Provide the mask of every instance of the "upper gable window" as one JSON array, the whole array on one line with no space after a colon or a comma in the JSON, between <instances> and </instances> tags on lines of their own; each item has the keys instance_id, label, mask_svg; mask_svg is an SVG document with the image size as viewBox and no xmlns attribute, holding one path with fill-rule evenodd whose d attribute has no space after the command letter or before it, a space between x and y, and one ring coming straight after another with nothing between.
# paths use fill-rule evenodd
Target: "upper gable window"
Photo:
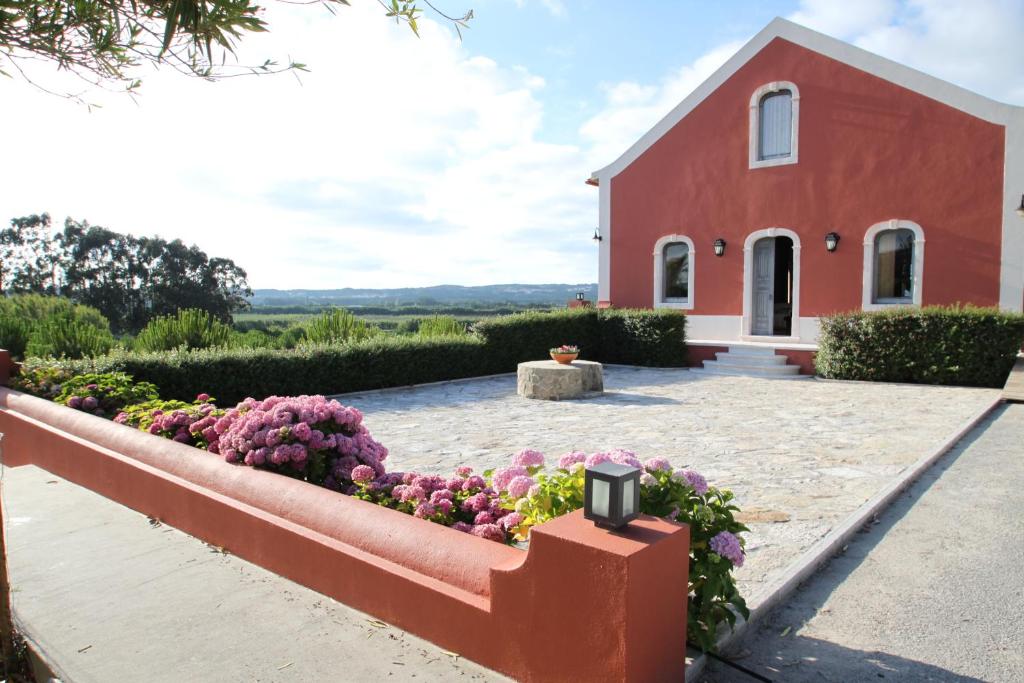
<instances>
[{"instance_id":1,"label":"upper gable window","mask_svg":"<svg viewBox=\"0 0 1024 683\"><path fill-rule=\"evenodd\" d=\"M750 103L750 125L749 164L751 168L797 163L799 111L799 93L796 85L790 82L773 82L760 87L753 93Z\"/></svg>"}]
</instances>

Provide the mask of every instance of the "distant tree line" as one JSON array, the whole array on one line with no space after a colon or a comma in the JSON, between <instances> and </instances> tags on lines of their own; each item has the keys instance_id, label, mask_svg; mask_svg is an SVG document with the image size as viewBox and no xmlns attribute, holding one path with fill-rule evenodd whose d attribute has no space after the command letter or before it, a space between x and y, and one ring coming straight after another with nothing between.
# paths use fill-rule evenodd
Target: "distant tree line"
<instances>
[{"instance_id":1,"label":"distant tree line","mask_svg":"<svg viewBox=\"0 0 1024 683\"><path fill-rule=\"evenodd\" d=\"M11 227L0 230L0 286L5 294L28 293L65 296L75 302L96 308L108 318L115 332L137 332L154 316L175 314L179 309L201 309L223 321L230 322L232 312L248 308L247 298L253 295L248 285L246 272L229 259L209 257L195 245L187 246L180 240L168 241L158 237L134 237L67 218L63 230L54 234L49 213L11 219Z\"/></svg>"}]
</instances>

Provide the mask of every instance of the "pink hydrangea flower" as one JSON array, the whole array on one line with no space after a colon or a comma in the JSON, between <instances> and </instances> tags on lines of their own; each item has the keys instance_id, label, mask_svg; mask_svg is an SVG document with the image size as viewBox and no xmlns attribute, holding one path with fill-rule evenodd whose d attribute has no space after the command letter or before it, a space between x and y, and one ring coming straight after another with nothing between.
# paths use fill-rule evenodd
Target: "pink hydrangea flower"
<instances>
[{"instance_id":1,"label":"pink hydrangea flower","mask_svg":"<svg viewBox=\"0 0 1024 683\"><path fill-rule=\"evenodd\" d=\"M354 482L361 483L366 483L372 480L376 477L376 474L372 467L365 465L359 465L352 470L351 478Z\"/></svg>"},{"instance_id":2,"label":"pink hydrangea flower","mask_svg":"<svg viewBox=\"0 0 1024 683\"><path fill-rule=\"evenodd\" d=\"M459 482L462 490L467 491L486 488L486 481L480 475L473 475Z\"/></svg>"},{"instance_id":3,"label":"pink hydrangea flower","mask_svg":"<svg viewBox=\"0 0 1024 683\"><path fill-rule=\"evenodd\" d=\"M480 511L474 518L474 524L477 525L493 524L495 520L494 516L488 511Z\"/></svg>"},{"instance_id":4,"label":"pink hydrangea flower","mask_svg":"<svg viewBox=\"0 0 1024 683\"><path fill-rule=\"evenodd\" d=\"M606 462L611 462L612 458L610 454L601 452L591 454L586 457L584 462L586 468L591 468L599 464Z\"/></svg>"},{"instance_id":5,"label":"pink hydrangea flower","mask_svg":"<svg viewBox=\"0 0 1024 683\"><path fill-rule=\"evenodd\" d=\"M673 471L672 477L674 480L684 482L690 485L698 495L704 495L708 489L708 485L706 480L703 476L696 472L691 470L680 470Z\"/></svg>"},{"instance_id":6,"label":"pink hydrangea flower","mask_svg":"<svg viewBox=\"0 0 1024 683\"><path fill-rule=\"evenodd\" d=\"M473 468L469 466L463 465L456 468L456 473L459 477L464 478L468 477L473 473Z\"/></svg>"},{"instance_id":7,"label":"pink hydrangea flower","mask_svg":"<svg viewBox=\"0 0 1024 683\"><path fill-rule=\"evenodd\" d=\"M499 526L503 529L507 531L520 525L524 519L523 515L517 512L512 512L502 517L498 522Z\"/></svg>"},{"instance_id":8,"label":"pink hydrangea flower","mask_svg":"<svg viewBox=\"0 0 1024 683\"><path fill-rule=\"evenodd\" d=\"M512 457L513 466L528 467L543 466L545 461L544 455L539 451L528 449L524 449Z\"/></svg>"},{"instance_id":9,"label":"pink hydrangea flower","mask_svg":"<svg viewBox=\"0 0 1024 683\"><path fill-rule=\"evenodd\" d=\"M568 470L573 464L586 462L585 461L587 457L585 453L578 451L574 451L560 456L558 463L558 468Z\"/></svg>"},{"instance_id":10,"label":"pink hydrangea flower","mask_svg":"<svg viewBox=\"0 0 1024 683\"><path fill-rule=\"evenodd\" d=\"M509 483L518 476L529 476L529 472L526 467L520 466L513 466L507 468L496 470L492 477L492 484L495 489L499 491L503 491L507 490Z\"/></svg>"},{"instance_id":11,"label":"pink hydrangea flower","mask_svg":"<svg viewBox=\"0 0 1024 683\"><path fill-rule=\"evenodd\" d=\"M532 486L536 483L530 476L517 476L510 481L507 488L509 495L513 498L521 498L528 494Z\"/></svg>"}]
</instances>

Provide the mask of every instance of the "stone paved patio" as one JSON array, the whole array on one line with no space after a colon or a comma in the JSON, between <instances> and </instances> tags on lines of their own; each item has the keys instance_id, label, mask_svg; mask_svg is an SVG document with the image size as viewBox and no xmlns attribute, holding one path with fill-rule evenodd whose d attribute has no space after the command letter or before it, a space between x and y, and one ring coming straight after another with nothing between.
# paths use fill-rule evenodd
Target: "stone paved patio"
<instances>
[{"instance_id":1,"label":"stone paved patio","mask_svg":"<svg viewBox=\"0 0 1024 683\"><path fill-rule=\"evenodd\" d=\"M589 452L618 447L634 450L642 460L658 454L703 473L712 484L733 490L742 509L749 515L748 562L737 574L743 593L749 597L914 461L932 450L998 396L998 390L820 381L785 381L700 375L683 369L605 367L605 395L560 403L518 398L514 375L410 388L342 395L339 400L362 410L371 433L390 449L389 469L449 473L459 464L469 464L481 470L507 463L511 454L525 447L537 448L550 457L575 449Z\"/></svg>"}]
</instances>

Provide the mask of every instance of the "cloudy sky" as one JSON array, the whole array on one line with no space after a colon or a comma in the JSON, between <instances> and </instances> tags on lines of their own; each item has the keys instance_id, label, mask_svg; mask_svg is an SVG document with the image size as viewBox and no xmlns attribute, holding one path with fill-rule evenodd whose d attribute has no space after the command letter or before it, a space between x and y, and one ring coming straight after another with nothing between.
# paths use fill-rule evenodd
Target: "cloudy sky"
<instances>
[{"instance_id":1,"label":"cloudy sky","mask_svg":"<svg viewBox=\"0 0 1024 683\"><path fill-rule=\"evenodd\" d=\"M248 63L289 56L312 67L299 81L288 74L205 83L166 71L146 72L140 98L89 93L92 109L39 92L18 79L0 78L0 118L5 136L0 174L0 220L48 210L58 224L66 215L123 232L183 239L245 268L254 288L378 287L596 281L596 249L589 238L597 221L597 190L583 184L590 172L610 162L776 15L788 18L1002 101L1024 105L1024 0L814 0L792 1L437 0L434 4L454 15L472 7L476 16L461 42L443 22L423 21L420 38L385 19L376 0L356 0L333 15L317 5L268 7L271 34L246 37L239 55ZM53 74L39 70L36 77L45 83Z\"/></svg>"}]
</instances>

